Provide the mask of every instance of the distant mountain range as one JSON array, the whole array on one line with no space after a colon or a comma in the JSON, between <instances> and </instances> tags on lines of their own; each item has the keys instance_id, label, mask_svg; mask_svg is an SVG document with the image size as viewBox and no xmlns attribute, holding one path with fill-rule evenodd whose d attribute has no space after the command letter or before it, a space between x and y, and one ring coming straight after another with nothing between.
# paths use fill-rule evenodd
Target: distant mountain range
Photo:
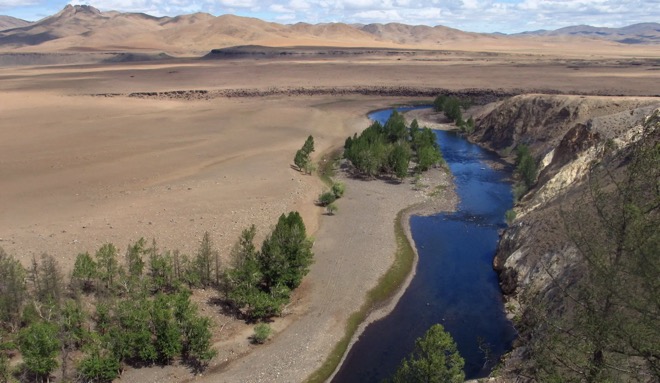
<instances>
[{"instance_id":1,"label":"distant mountain range","mask_svg":"<svg viewBox=\"0 0 660 383\"><path fill-rule=\"evenodd\" d=\"M259 19L225 15L216 17L205 13L198 13L173 17L156 17L140 13L102 12L93 7L84 5L68 6L56 14L33 23L6 16L0 16L0 51L112 51L141 50L177 52L203 52L218 48L242 45L289 46L397 47L412 47L442 49L459 44L507 44L510 39L550 39L565 38L609 40L629 44L660 44L660 24L652 23L640 24L618 29L581 26L564 28L554 31L536 31L514 35L470 33L442 26L414 26L396 23L366 25L337 23L312 24L302 23L287 25L263 21Z\"/></svg>"},{"instance_id":2,"label":"distant mountain range","mask_svg":"<svg viewBox=\"0 0 660 383\"><path fill-rule=\"evenodd\" d=\"M551 36L571 36L600 39L604 39L626 44L656 44L660 43L660 23L641 23L619 28L612 28L596 27L585 25L572 26L550 31L544 30L524 32L517 35Z\"/></svg>"}]
</instances>

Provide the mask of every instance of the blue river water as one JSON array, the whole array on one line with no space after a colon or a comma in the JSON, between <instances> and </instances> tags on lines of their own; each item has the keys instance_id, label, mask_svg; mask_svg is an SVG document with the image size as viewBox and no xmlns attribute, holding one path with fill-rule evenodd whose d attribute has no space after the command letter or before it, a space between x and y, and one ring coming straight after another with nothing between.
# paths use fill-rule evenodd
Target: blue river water
<instances>
[{"instance_id":1,"label":"blue river water","mask_svg":"<svg viewBox=\"0 0 660 383\"><path fill-rule=\"evenodd\" d=\"M488 376L503 354L510 350L517 333L506 317L496 272L491 268L499 237L498 230L505 227L504 213L512 207L510 169L494 170L486 163L499 160L496 156L452 132L436 131L439 145L453 175L460 202L456 212L449 214L443 213L426 217L414 216L410 219L412 235L420 257L414 278L395 308L388 316L369 325L351 349L333 381L337 383L366 382L380 382L394 372L402 359L412 351L415 340L434 324L441 323L457 343L458 349L465 362L465 372L468 379ZM371 113L370 118L384 123L391 114L392 108ZM414 108L398 108L404 111Z\"/></svg>"}]
</instances>

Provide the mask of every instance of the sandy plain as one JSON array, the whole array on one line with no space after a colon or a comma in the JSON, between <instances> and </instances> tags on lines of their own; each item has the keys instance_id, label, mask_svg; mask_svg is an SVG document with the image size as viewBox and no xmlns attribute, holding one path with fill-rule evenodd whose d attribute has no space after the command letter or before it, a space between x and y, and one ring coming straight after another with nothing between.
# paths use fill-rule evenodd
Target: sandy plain
<instances>
[{"instance_id":1,"label":"sandy plain","mask_svg":"<svg viewBox=\"0 0 660 383\"><path fill-rule=\"evenodd\" d=\"M222 314L216 307L203 305L204 312L212 316L219 329L215 337L220 354L204 377L192 377L183 367L126 371L124 381L239 381L288 382L304 380L320 366L343 333L347 317L361 306L367 292L391 264L396 246L392 225L399 210L428 199L427 194L414 190L410 184L395 185L346 179L348 190L335 217L324 216L313 201L324 186L317 177L302 175L291 167L293 155L310 133L316 138L316 157L343 144L344 138L367 127L366 112L389 105L430 99L426 97L401 97L401 88L423 92L429 89L501 91L520 93L548 91L577 94L657 96L660 79L660 54L652 50L643 58L636 56L639 52L579 59L571 55L453 53L432 59L391 57L204 61L183 59L152 63L57 66L0 67L0 246L25 263L44 252L54 255L68 271L78 252L93 251L107 241L122 248L139 237L156 238L160 247L193 253L204 231L209 231L224 259L242 229L254 223L263 237L280 214L298 209L315 238L316 261L284 317L275 321L276 336L268 345L257 348L247 342L252 328ZM174 90L204 90L221 92L211 98L173 99L160 95L144 98L127 97L132 92L162 92ZM435 209L450 209L455 201L449 187ZM243 97L226 97L221 91L251 90ZM202 304L213 297L213 292L199 292L196 297ZM300 96L300 88L324 91ZM364 88L380 87L376 94L365 95ZM448 184L447 175L438 174L437 182ZM271 95L254 97L254 89Z\"/></svg>"}]
</instances>

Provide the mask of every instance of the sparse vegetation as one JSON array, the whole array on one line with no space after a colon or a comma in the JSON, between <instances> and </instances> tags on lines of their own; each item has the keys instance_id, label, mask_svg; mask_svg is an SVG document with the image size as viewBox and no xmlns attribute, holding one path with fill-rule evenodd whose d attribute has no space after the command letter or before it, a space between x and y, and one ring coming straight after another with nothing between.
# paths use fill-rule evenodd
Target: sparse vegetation
<instances>
[{"instance_id":1,"label":"sparse vegetation","mask_svg":"<svg viewBox=\"0 0 660 383\"><path fill-rule=\"evenodd\" d=\"M660 315L658 274L660 270L660 203L660 191L658 181L660 177L660 147L656 127L645 131L646 137L624 152L610 155L591 169L585 190L561 211L569 242L577 252L580 261L579 278L569 278L548 271L553 280L553 287L562 292L562 310L548 310L537 297L526 315L535 337L529 349L538 380L600 382L641 381L656 381L660 375Z\"/></svg>"},{"instance_id":2,"label":"sparse vegetation","mask_svg":"<svg viewBox=\"0 0 660 383\"><path fill-rule=\"evenodd\" d=\"M515 210L511 209L510 209L505 212L505 219L508 225L511 225L515 219L516 218L516 214Z\"/></svg>"},{"instance_id":3,"label":"sparse vegetation","mask_svg":"<svg viewBox=\"0 0 660 383\"><path fill-rule=\"evenodd\" d=\"M516 148L516 158L515 162L516 166L516 175L518 179L513 188L514 199L518 200L524 196L530 189L535 184L538 171L538 166L527 145L519 144Z\"/></svg>"}]
</instances>

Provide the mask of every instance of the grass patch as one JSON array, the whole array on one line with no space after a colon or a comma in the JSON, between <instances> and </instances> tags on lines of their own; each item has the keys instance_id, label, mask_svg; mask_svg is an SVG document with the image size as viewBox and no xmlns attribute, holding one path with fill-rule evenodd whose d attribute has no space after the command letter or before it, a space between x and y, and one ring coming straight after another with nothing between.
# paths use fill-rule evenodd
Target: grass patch
<instances>
[{"instance_id":1,"label":"grass patch","mask_svg":"<svg viewBox=\"0 0 660 383\"><path fill-rule=\"evenodd\" d=\"M348 347L352 338L360 324L364 321L371 310L390 299L412 270L415 255L413 247L406 235L402 219L408 209L404 209L398 213L394 223L395 236L397 243L397 249L394 262L387 272L380 279L377 285L367 293L367 299L360 309L350 316L346 325L344 336L336 345L322 366L309 376L306 381L310 383L320 383L326 381L336 369Z\"/></svg>"},{"instance_id":2,"label":"grass patch","mask_svg":"<svg viewBox=\"0 0 660 383\"><path fill-rule=\"evenodd\" d=\"M438 197L444 194L447 187L446 185L437 185L433 191L430 194L431 197Z\"/></svg>"},{"instance_id":3,"label":"grass patch","mask_svg":"<svg viewBox=\"0 0 660 383\"><path fill-rule=\"evenodd\" d=\"M426 100L412 100L408 102L402 103L394 104L393 108L400 108L414 106L412 107L423 106L432 106L434 101L433 99L428 99Z\"/></svg>"}]
</instances>

